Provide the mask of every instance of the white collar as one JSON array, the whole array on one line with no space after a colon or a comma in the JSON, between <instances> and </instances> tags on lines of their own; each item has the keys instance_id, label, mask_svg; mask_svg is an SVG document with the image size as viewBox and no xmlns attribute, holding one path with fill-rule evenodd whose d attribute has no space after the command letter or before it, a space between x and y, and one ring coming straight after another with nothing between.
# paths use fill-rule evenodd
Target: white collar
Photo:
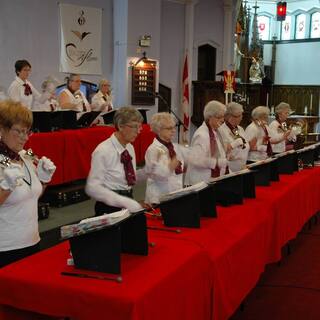
<instances>
[{"instance_id":1,"label":"white collar","mask_svg":"<svg viewBox=\"0 0 320 320\"><path fill-rule=\"evenodd\" d=\"M123 147L123 146L119 141L117 137L116 138L115 133L113 133L110 139L111 139L111 141L116 150L119 154L123 154L121 153L126 150L126 147Z\"/></svg>"}]
</instances>

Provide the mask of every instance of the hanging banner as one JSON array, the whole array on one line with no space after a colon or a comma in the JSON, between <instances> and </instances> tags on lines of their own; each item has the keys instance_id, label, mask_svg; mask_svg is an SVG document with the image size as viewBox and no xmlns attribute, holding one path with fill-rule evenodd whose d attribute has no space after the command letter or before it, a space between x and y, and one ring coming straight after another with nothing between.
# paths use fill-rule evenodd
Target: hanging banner
<instances>
[{"instance_id":1,"label":"hanging banner","mask_svg":"<svg viewBox=\"0 0 320 320\"><path fill-rule=\"evenodd\" d=\"M101 74L101 31L102 9L66 4L59 4L60 8L61 37L60 70L61 72L85 74Z\"/></svg>"}]
</instances>

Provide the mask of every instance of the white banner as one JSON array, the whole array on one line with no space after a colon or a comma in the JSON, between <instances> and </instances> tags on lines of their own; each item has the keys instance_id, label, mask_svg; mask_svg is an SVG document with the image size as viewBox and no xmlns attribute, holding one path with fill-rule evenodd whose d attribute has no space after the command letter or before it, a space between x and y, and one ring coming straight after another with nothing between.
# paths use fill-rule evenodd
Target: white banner
<instances>
[{"instance_id":1,"label":"white banner","mask_svg":"<svg viewBox=\"0 0 320 320\"><path fill-rule=\"evenodd\" d=\"M102 9L66 4L59 4L60 8L61 34L61 38L60 71L63 72L85 74L101 74L101 29Z\"/></svg>"}]
</instances>

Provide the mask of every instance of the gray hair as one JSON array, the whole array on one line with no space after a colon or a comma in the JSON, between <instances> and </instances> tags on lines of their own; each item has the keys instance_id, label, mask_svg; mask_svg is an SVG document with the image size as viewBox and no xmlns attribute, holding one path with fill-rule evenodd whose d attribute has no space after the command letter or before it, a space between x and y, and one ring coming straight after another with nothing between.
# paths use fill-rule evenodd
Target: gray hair
<instances>
[{"instance_id":1,"label":"gray hair","mask_svg":"<svg viewBox=\"0 0 320 320\"><path fill-rule=\"evenodd\" d=\"M163 126L171 122L174 126L175 124L175 120L173 116L170 113L166 112L161 112L153 115L151 119L150 126L153 132L157 134L159 134L160 130L164 127Z\"/></svg>"},{"instance_id":2,"label":"gray hair","mask_svg":"<svg viewBox=\"0 0 320 320\"><path fill-rule=\"evenodd\" d=\"M265 116L269 117L270 111L268 107L264 106L259 106L255 108L252 111L251 115L253 120L258 120Z\"/></svg>"},{"instance_id":3,"label":"gray hair","mask_svg":"<svg viewBox=\"0 0 320 320\"><path fill-rule=\"evenodd\" d=\"M116 129L119 130L119 126L127 124L130 122L134 121L142 123L143 122L143 118L140 112L134 108L132 107L122 107L116 111L113 120L113 122Z\"/></svg>"},{"instance_id":4,"label":"gray hair","mask_svg":"<svg viewBox=\"0 0 320 320\"><path fill-rule=\"evenodd\" d=\"M70 82L74 80L74 78L79 77L81 78L80 74L72 73L70 75L65 78L65 79L67 82L67 86L69 86Z\"/></svg>"},{"instance_id":5,"label":"gray hair","mask_svg":"<svg viewBox=\"0 0 320 320\"><path fill-rule=\"evenodd\" d=\"M226 107L226 111L225 116L228 117L226 116L231 116L235 114L236 113L243 113L244 109L243 111L243 106L241 104L234 102L230 102Z\"/></svg>"},{"instance_id":6,"label":"gray hair","mask_svg":"<svg viewBox=\"0 0 320 320\"><path fill-rule=\"evenodd\" d=\"M110 86L111 86L110 82L106 79L101 79L98 86L99 90L101 90L102 85L107 84Z\"/></svg>"},{"instance_id":7,"label":"gray hair","mask_svg":"<svg viewBox=\"0 0 320 320\"><path fill-rule=\"evenodd\" d=\"M212 117L217 117L224 116L224 115L226 111L226 106L222 103L218 101L214 100L213 100L211 101L210 101L205 105L203 114L204 116L204 120L206 121L210 119Z\"/></svg>"},{"instance_id":8,"label":"gray hair","mask_svg":"<svg viewBox=\"0 0 320 320\"><path fill-rule=\"evenodd\" d=\"M280 102L275 108L275 113L278 114L283 111L289 110L287 111L291 112L291 108L289 104L284 102Z\"/></svg>"}]
</instances>

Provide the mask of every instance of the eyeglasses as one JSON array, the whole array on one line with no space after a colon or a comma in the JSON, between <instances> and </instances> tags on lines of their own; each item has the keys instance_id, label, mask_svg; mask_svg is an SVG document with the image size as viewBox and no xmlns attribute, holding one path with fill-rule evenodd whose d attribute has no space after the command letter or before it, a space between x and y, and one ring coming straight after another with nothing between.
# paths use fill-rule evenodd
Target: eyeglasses
<instances>
[{"instance_id":1,"label":"eyeglasses","mask_svg":"<svg viewBox=\"0 0 320 320\"><path fill-rule=\"evenodd\" d=\"M175 130L175 126L172 126L168 127L162 127L162 129L167 130L171 130L169 131Z\"/></svg>"},{"instance_id":2,"label":"eyeglasses","mask_svg":"<svg viewBox=\"0 0 320 320\"><path fill-rule=\"evenodd\" d=\"M15 132L15 134L22 138L31 136L34 133L30 130L23 130L15 128L11 128L10 130L14 132Z\"/></svg>"}]
</instances>

